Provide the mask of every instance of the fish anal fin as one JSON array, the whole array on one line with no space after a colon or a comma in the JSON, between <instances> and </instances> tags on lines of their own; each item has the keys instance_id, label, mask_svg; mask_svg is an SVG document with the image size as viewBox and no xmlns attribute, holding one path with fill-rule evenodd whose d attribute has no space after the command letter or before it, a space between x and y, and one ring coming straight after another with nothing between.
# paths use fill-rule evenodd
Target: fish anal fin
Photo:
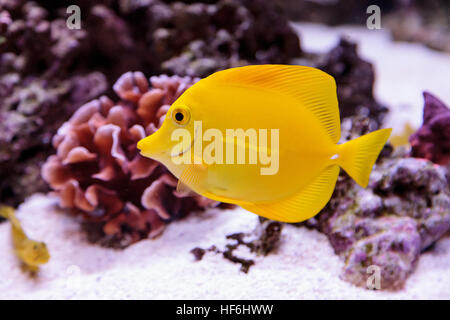
<instances>
[{"instance_id":1,"label":"fish anal fin","mask_svg":"<svg viewBox=\"0 0 450 320\"><path fill-rule=\"evenodd\" d=\"M217 72L199 82L199 83L212 83L218 85L224 85L228 84L262 88L262 89L289 96L295 99L299 107L303 107L310 111L319 122L321 126L327 133L333 143L337 143L340 138L340 122L335 80L332 76L318 69L304 66L286 65L256 65L233 68Z\"/></svg>"},{"instance_id":2,"label":"fish anal fin","mask_svg":"<svg viewBox=\"0 0 450 320\"><path fill-rule=\"evenodd\" d=\"M243 208L266 218L283 222L294 223L300 222L309 219L318 213L326 204L332 195L339 172L339 166L333 165L327 168L299 193L290 198L273 203L240 204Z\"/></svg>"},{"instance_id":3,"label":"fish anal fin","mask_svg":"<svg viewBox=\"0 0 450 320\"><path fill-rule=\"evenodd\" d=\"M253 203L245 201L237 199L235 199L224 196L217 195L213 193L209 192L203 192L202 195L213 200L221 202L234 204L238 205L242 207L246 205L250 205Z\"/></svg>"}]
</instances>

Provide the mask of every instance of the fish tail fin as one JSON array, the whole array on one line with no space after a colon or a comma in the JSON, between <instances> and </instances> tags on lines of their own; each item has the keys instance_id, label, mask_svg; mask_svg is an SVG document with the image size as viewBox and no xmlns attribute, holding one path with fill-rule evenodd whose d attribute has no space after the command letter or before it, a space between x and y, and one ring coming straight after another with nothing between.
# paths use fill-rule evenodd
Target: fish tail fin
<instances>
[{"instance_id":1,"label":"fish tail fin","mask_svg":"<svg viewBox=\"0 0 450 320\"><path fill-rule=\"evenodd\" d=\"M12 226L17 230L21 230L21 226L19 221L15 215L15 210L13 207L9 206L1 206L0 204L0 217L4 218L9 220Z\"/></svg>"},{"instance_id":2,"label":"fish tail fin","mask_svg":"<svg viewBox=\"0 0 450 320\"><path fill-rule=\"evenodd\" d=\"M347 142L339 146L338 156L338 164L361 186L365 188L368 184L371 171L374 164L378 156L390 135L392 128L388 128L375 131Z\"/></svg>"},{"instance_id":3,"label":"fish tail fin","mask_svg":"<svg viewBox=\"0 0 450 320\"><path fill-rule=\"evenodd\" d=\"M14 215L14 208L13 208L9 206L0 206L0 217L7 219L11 219Z\"/></svg>"}]
</instances>

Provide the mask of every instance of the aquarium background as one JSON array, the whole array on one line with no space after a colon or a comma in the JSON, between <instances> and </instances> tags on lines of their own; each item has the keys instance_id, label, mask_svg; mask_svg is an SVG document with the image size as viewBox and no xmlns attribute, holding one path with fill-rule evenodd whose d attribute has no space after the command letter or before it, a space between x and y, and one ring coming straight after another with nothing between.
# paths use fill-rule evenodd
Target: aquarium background
<instances>
[{"instance_id":1,"label":"aquarium background","mask_svg":"<svg viewBox=\"0 0 450 320\"><path fill-rule=\"evenodd\" d=\"M0 224L1 298L270 298L274 299L335 298L449 298L450 210L450 122L448 76L450 72L450 7L447 0L359 1L222 0L218 1L109 0L101 1L38 1L0 0L0 204L14 206L30 235L46 242L53 257L34 279L24 273L12 252L8 222ZM296 226L261 219L246 211L201 197L175 192L177 180L162 165L139 155L134 145L145 134L156 131L171 103L192 84L216 71L245 64L302 64L322 69L336 79L342 126L342 142L383 127L393 127L393 134L375 166L367 189L360 188L342 171L331 201L316 217ZM370 266L380 267L379 288L367 288L371 278ZM99 282L104 288L101 292L95 289Z\"/></svg>"}]
</instances>

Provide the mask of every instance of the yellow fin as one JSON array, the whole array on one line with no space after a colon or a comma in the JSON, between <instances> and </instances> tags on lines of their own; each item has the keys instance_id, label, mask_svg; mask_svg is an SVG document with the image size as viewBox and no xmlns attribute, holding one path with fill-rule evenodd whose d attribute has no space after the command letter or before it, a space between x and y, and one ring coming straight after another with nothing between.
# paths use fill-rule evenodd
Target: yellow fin
<instances>
[{"instance_id":1,"label":"yellow fin","mask_svg":"<svg viewBox=\"0 0 450 320\"><path fill-rule=\"evenodd\" d=\"M0 217L2 217L9 220L12 226L16 228L17 229L21 229L20 221L19 221L15 215L15 210L13 207L7 206L1 206L0 209Z\"/></svg>"},{"instance_id":2,"label":"yellow fin","mask_svg":"<svg viewBox=\"0 0 450 320\"><path fill-rule=\"evenodd\" d=\"M332 76L318 69L304 66L284 65L256 65L229 69L217 72L199 82L204 84L211 83L218 85L223 85L230 84L256 87L290 96L297 100L299 107L304 107L313 113L330 137L333 143L337 143L340 138L340 122L335 80Z\"/></svg>"},{"instance_id":3,"label":"yellow fin","mask_svg":"<svg viewBox=\"0 0 450 320\"><path fill-rule=\"evenodd\" d=\"M181 194L190 193L192 190L180 180L179 179L177 184L176 191L176 192Z\"/></svg>"},{"instance_id":4,"label":"yellow fin","mask_svg":"<svg viewBox=\"0 0 450 320\"><path fill-rule=\"evenodd\" d=\"M14 214L14 208L13 208L9 206L0 206L0 217L2 217L6 219L10 219Z\"/></svg>"},{"instance_id":5,"label":"yellow fin","mask_svg":"<svg viewBox=\"0 0 450 320\"><path fill-rule=\"evenodd\" d=\"M205 164L188 164L184 169L179 178L176 191L182 193L191 190L198 192L201 183L203 179L206 179L207 175L207 168Z\"/></svg>"},{"instance_id":6,"label":"yellow fin","mask_svg":"<svg viewBox=\"0 0 450 320\"><path fill-rule=\"evenodd\" d=\"M388 128L375 131L345 143L339 146L339 153L338 164L361 186L365 188L368 184L371 171L374 164L378 156L389 137L392 129Z\"/></svg>"},{"instance_id":7,"label":"yellow fin","mask_svg":"<svg viewBox=\"0 0 450 320\"><path fill-rule=\"evenodd\" d=\"M251 205L252 203L236 199L229 198L224 196L220 196L212 193L210 192L203 192L202 195L213 200L226 203L236 204L242 207L246 205Z\"/></svg>"},{"instance_id":8,"label":"yellow fin","mask_svg":"<svg viewBox=\"0 0 450 320\"><path fill-rule=\"evenodd\" d=\"M266 218L279 221L292 223L304 221L316 215L326 204L332 195L339 172L339 166L333 165L326 168L319 176L315 178L313 182L306 186L301 192L290 198L273 203L267 203L244 205L240 205L245 209L255 213Z\"/></svg>"}]
</instances>

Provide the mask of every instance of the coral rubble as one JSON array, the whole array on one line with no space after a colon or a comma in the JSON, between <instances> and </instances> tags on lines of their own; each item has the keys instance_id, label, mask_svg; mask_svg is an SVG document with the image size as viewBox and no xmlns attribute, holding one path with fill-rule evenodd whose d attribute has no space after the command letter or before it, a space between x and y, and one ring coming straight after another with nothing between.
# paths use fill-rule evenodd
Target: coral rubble
<instances>
[{"instance_id":1,"label":"coral rubble","mask_svg":"<svg viewBox=\"0 0 450 320\"><path fill-rule=\"evenodd\" d=\"M369 275L367 271L370 265L378 266L381 271L381 289L396 289L402 286L415 267L421 252L429 247L450 229L450 191L446 176L446 168L424 159L407 158L406 151L401 149L392 155L386 150L374 169L367 189L361 188L343 172L339 177L333 196L325 208L315 217L307 221L306 225L319 229L327 235L336 253L344 259L346 264L342 274L343 278L360 286L365 286ZM367 128L363 121L354 119L353 125L348 121L343 124L343 130L349 130L344 136L345 140L364 133Z\"/></svg>"},{"instance_id":2,"label":"coral rubble","mask_svg":"<svg viewBox=\"0 0 450 320\"><path fill-rule=\"evenodd\" d=\"M280 242L283 225L282 223L266 219L260 217L258 227L251 233L246 233L240 232L227 235L226 238L233 242L225 245L226 249L222 250L213 245L207 249L197 247L192 249L191 252L197 261L202 259L206 252L212 252L216 254L222 254L223 258L237 264L241 264L240 271L248 274L249 268L255 264L255 260L246 258L236 255L234 251L242 246L248 248L248 249L252 255L261 255L265 256L276 251Z\"/></svg>"},{"instance_id":3,"label":"coral rubble","mask_svg":"<svg viewBox=\"0 0 450 320\"><path fill-rule=\"evenodd\" d=\"M141 72L127 72L114 84L114 90L122 100L115 102L104 96L89 102L78 109L68 121L64 123L53 138L53 144L56 149L56 154L49 157L42 169L42 175L59 197L61 206L83 214L84 220L101 229L99 242L106 245L121 247L126 246L148 236L152 237L158 235L163 229L166 222L182 217L194 210L216 205L217 203L197 195L193 196L183 195L175 192L177 181L160 163L141 156L136 147L137 141L154 132L160 126L171 103L196 80L188 77L168 76L151 77L150 84Z\"/></svg>"},{"instance_id":4,"label":"coral rubble","mask_svg":"<svg viewBox=\"0 0 450 320\"><path fill-rule=\"evenodd\" d=\"M424 101L423 122L422 127L418 129L415 133L410 136L411 152L411 156L419 158L425 158L441 165L450 165L450 109L441 101L438 98L427 92L424 92Z\"/></svg>"}]
</instances>

